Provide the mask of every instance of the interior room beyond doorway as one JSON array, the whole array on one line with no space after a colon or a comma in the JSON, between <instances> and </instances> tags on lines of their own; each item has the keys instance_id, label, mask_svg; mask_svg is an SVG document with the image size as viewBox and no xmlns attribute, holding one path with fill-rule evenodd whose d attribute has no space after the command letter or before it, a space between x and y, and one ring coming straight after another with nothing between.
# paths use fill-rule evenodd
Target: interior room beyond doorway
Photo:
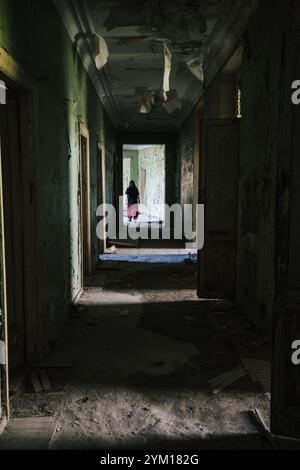
<instances>
[{"instance_id":1,"label":"interior room beyond doorway","mask_svg":"<svg viewBox=\"0 0 300 470\"><path fill-rule=\"evenodd\" d=\"M165 145L123 145L123 184L124 206L124 224L128 224L128 212L126 191L129 186L130 181L134 181L139 191L140 196L139 215L137 221L141 223L163 223L165 216L164 212L165 196Z\"/></svg>"}]
</instances>

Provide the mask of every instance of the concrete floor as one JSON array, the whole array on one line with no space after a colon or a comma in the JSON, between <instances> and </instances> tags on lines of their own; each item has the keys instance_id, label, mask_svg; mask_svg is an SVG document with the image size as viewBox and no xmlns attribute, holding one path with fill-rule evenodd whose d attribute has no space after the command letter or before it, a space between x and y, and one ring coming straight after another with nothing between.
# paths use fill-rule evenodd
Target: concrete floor
<instances>
[{"instance_id":1,"label":"concrete floor","mask_svg":"<svg viewBox=\"0 0 300 470\"><path fill-rule=\"evenodd\" d=\"M258 434L248 415L248 410L255 405L268 423L270 402L263 389L247 375L216 395L212 394L208 380L239 365L242 357L268 359L269 345L242 317L233 305L225 301L203 301L196 298L196 266L185 264L174 265L113 262L100 262L94 275L87 280L88 285L77 307L73 309L58 346L41 366L46 368L54 391L34 394L27 382L11 399L13 417L54 416L57 423L56 432L51 443L51 449L170 448L269 448L268 442ZM0 439L1 448L9 448L12 442L6 433Z\"/></svg>"}]
</instances>

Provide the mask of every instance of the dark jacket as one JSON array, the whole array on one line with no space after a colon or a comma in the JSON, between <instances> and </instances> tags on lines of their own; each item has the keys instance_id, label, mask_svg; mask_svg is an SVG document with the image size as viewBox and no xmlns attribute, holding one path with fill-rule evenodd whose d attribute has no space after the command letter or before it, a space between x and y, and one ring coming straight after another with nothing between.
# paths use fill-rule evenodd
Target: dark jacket
<instances>
[{"instance_id":1,"label":"dark jacket","mask_svg":"<svg viewBox=\"0 0 300 470\"><path fill-rule=\"evenodd\" d=\"M128 198L128 204L132 205L133 204L137 204L139 199L139 192L136 186L132 186L127 189L126 194Z\"/></svg>"}]
</instances>

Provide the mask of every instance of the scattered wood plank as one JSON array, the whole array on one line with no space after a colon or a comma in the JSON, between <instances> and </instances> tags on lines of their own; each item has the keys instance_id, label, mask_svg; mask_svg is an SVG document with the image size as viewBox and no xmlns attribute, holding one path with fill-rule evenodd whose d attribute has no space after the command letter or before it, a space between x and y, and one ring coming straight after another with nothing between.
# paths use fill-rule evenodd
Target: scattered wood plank
<instances>
[{"instance_id":1,"label":"scattered wood plank","mask_svg":"<svg viewBox=\"0 0 300 470\"><path fill-rule=\"evenodd\" d=\"M55 422L51 416L44 417L15 418L10 421L1 437L0 446L0 450L44 450L48 449L53 437L56 427Z\"/></svg>"},{"instance_id":2,"label":"scattered wood plank","mask_svg":"<svg viewBox=\"0 0 300 470\"><path fill-rule=\"evenodd\" d=\"M48 433L49 435L48 450L50 449L55 435L58 428L56 421L53 419L51 423L50 421Z\"/></svg>"},{"instance_id":3,"label":"scattered wood plank","mask_svg":"<svg viewBox=\"0 0 300 470\"><path fill-rule=\"evenodd\" d=\"M17 371L16 371L10 376L9 387L10 394L12 395L16 393L17 393L21 386L24 378L24 370L19 370Z\"/></svg>"},{"instance_id":4,"label":"scattered wood plank","mask_svg":"<svg viewBox=\"0 0 300 470\"><path fill-rule=\"evenodd\" d=\"M209 383L213 388L212 392L213 394L217 394L231 384L235 382L246 375L248 375L247 374L243 367L241 366L238 367L220 375L217 377L209 381Z\"/></svg>"},{"instance_id":5,"label":"scattered wood plank","mask_svg":"<svg viewBox=\"0 0 300 470\"><path fill-rule=\"evenodd\" d=\"M275 440L273 436L270 432L267 426L264 421L264 420L259 411L255 408L253 408L253 409L249 411L250 416L260 432L261 432L270 443L273 449L277 449L277 446Z\"/></svg>"},{"instance_id":6,"label":"scattered wood plank","mask_svg":"<svg viewBox=\"0 0 300 470\"><path fill-rule=\"evenodd\" d=\"M38 376L36 372L31 372L30 374L31 382L33 386L35 393L38 393L43 391L43 388Z\"/></svg>"},{"instance_id":7,"label":"scattered wood plank","mask_svg":"<svg viewBox=\"0 0 300 470\"><path fill-rule=\"evenodd\" d=\"M271 389L271 366L270 362L264 360L252 359L242 359L242 363L245 369L249 374L251 378L254 383L260 383L266 393L269 393Z\"/></svg>"},{"instance_id":8,"label":"scattered wood plank","mask_svg":"<svg viewBox=\"0 0 300 470\"><path fill-rule=\"evenodd\" d=\"M202 372L201 371L200 367L199 367L193 363L190 362L186 364L188 367L198 372Z\"/></svg>"},{"instance_id":9,"label":"scattered wood plank","mask_svg":"<svg viewBox=\"0 0 300 470\"><path fill-rule=\"evenodd\" d=\"M46 371L47 370L39 370L39 375L42 386L44 391L51 391L52 389L52 387Z\"/></svg>"}]
</instances>

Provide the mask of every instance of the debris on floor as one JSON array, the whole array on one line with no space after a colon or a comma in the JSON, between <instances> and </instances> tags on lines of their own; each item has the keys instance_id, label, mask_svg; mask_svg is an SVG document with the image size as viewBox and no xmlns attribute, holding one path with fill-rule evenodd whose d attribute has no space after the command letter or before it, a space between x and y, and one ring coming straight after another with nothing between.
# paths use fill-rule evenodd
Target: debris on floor
<instances>
[{"instance_id":1,"label":"debris on floor","mask_svg":"<svg viewBox=\"0 0 300 470\"><path fill-rule=\"evenodd\" d=\"M271 387L271 362L267 361L255 359L242 359L242 363L245 369L249 374L254 383L259 383L263 388L266 393L270 393Z\"/></svg>"},{"instance_id":2,"label":"debris on floor","mask_svg":"<svg viewBox=\"0 0 300 470\"><path fill-rule=\"evenodd\" d=\"M129 315L130 314L130 310L128 309L118 309L117 312L116 316L119 317L125 317Z\"/></svg>"},{"instance_id":3,"label":"debris on floor","mask_svg":"<svg viewBox=\"0 0 300 470\"><path fill-rule=\"evenodd\" d=\"M188 362L186 365L190 368L198 372L201 372L201 368L196 364L191 361L192 362Z\"/></svg>"},{"instance_id":4,"label":"debris on floor","mask_svg":"<svg viewBox=\"0 0 300 470\"><path fill-rule=\"evenodd\" d=\"M213 388L212 392L213 394L217 394L221 391L247 374L243 367L239 365L239 367L224 373L213 379L209 381L209 383Z\"/></svg>"},{"instance_id":5,"label":"debris on floor","mask_svg":"<svg viewBox=\"0 0 300 470\"><path fill-rule=\"evenodd\" d=\"M20 418L13 418L8 424L4 432L1 436L0 443L0 450L47 450L51 443L51 441L56 429L56 424L53 417L45 416L40 417Z\"/></svg>"},{"instance_id":6,"label":"debris on floor","mask_svg":"<svg viewBox=\"0 0 300 470\"><path fill-rule=\"evenodd\" d=\"M261 410L267 423L270 404L256 382L241 378L248 373L243 366L236 367L257 338L243 328L243 319L240 314L219 316L212 314L216 301L199 300L196 295L195 265L156 263L131 263L129 272L127 264L109 261L99 264L105 273L105 283L97 286L103 279L98 270L89 280L89 288L78 302L84 307L79 319L70 316L63 332L61 348L53 350L47 359L35 365L30 371L35 373L43 390L35 394L29 373L11 402L12 418L30 418L34 416L54 416L57 424L50 449L120 449L124 447L141 448L198 448L250 447L269 446L265 438L249 428L248 410L254 407ZM266 347L251 351L251 358L266 360ZM44 391L45 384L38 371L46 371L52 390ZM232 344L236 341L245 345L245 351L234 353ZM226 324L226 330L219 328L219 323ZM210 389L224 392L212 394ZM219 301L220 311L225 306ZM227 311L234 310L231 304ZM248 420L242 418L244 412ZM129 292L128 284L133 285Z\"/></svg>"},{"instance_id":7,"label":"debris on floor","mask_svg":"<svg viewBox=\"0 0 300 470\"><path fill-rule=\"evenodd\" d=\"M24 370L16 370L18 371L14 371L14 373L10 375L9 386L10 397L17 393L20 389L24 380L25 372Z\"/></svg>"},{"instance_id":8,"label":"debris on floor","mask_svg":"<svg viewBox=\"0 0 300 470\"><path fill-rule=\"evenodd\" d=\"M35 393L43 392L44 391L48 391L52 390L52 387L47 374L46 370L38 370L37 372L33 370L30 374L30 377L33 388Z\"/></svg>"},{"instance_id":9,"label":"debris on floor","mask_svg":"<svg viewBox=\"0 0 300 470\"><path fill-rule=\"evenodd\" d=\"M110 254L114 254L117 253L117 249L116 246L111 246L113 247L107 248L106 252Z\"/></svg>"},{"instance_id":10,"label":"debris on floor","mask_svg":"<svg viewBox=\"0 0 300 470\"><path fill-rule=\"evenodd\" d=\"M273 436L270 432L261 414L258 409L254 408L249 411L249 414L252 420L259 430L269 442L271 445L272 449L277 449L277 446Z\"/></svg>"},{"instance_id":11,"label":"debris on floor","mask_svg":"<svg viewBox=\"0 0 300 470\"><path fill-rule=\"evenodd\" d=\"M31 372L30 375L31 382L35 393L38 393L43 391L43 387L41 383L37 373L35 372Z\"/></svg>"},{"instance_id":12,"label":"debris on floor","mask_svg":"<svg viewBox=\"0 0 300 470\"><path fill-rule=\"evenodd\" d=\"M51 391L52 389L52 387L46 370L39 370L39 377L44 391Z\"/></svg>"}]
</instances>

